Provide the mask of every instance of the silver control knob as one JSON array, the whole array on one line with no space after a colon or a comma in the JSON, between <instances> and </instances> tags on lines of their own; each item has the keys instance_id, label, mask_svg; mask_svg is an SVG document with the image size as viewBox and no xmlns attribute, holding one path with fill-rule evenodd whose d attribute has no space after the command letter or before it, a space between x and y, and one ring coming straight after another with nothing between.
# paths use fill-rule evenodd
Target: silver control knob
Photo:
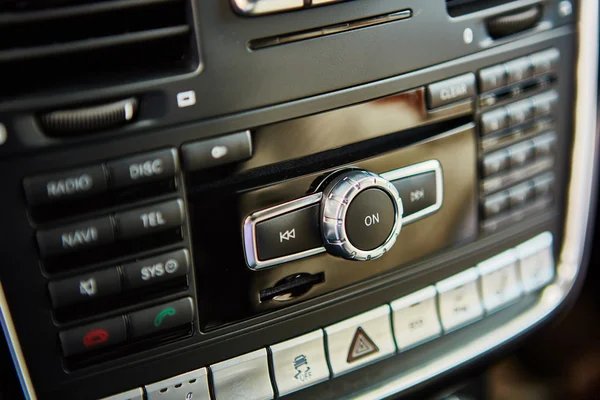
<instances>
[{"instance_id":1,"label":"silver control knob","mask_svg":"<svg viewBox=\"0 0 600 400\"><path fill-rule=\"evenodd\" d=\"M394 245L402 227L403 204L397 190L391 183L375 173L362 170L350 170L334 178L324 190L322 200L321 215L323 242L328 252L342 258L361 261L379 258Z\"/></svg>"}]
</instances>

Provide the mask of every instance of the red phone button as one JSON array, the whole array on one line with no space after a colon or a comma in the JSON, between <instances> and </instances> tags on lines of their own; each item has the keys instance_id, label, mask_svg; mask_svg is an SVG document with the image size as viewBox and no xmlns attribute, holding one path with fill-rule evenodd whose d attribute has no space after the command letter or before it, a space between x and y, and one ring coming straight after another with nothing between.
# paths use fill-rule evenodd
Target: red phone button
<instances>
[{"instance_id":1,"label":"red phone button","mask_svg":"<svg viewBox=\"0 0 600 400\"><path fill-rule=\"evenodd\" d=\"M59 335L64 355L67 357L106 347L114 346L125 341L127 336L125 323L123 317L116 317L88 325L71 329L60 333Z\"/></svg>"}]
</instances>

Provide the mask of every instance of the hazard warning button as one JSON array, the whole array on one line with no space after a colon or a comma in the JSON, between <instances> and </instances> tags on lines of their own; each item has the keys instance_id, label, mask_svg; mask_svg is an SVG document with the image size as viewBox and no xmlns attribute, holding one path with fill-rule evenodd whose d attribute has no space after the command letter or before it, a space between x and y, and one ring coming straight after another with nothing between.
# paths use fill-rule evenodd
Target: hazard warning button
<instances>
[{"instance_id":1,"label":"hazard warning button","mask_svg":"<svg viewBox=\"0 0 600 400\"><path fill-rule=\"evenodd\" d=\"M391 330L390 307L386 305L325 328L330 361L334 377L340 375L370 363L392 355L397 351Z\"/></svg>"}]
</instances>

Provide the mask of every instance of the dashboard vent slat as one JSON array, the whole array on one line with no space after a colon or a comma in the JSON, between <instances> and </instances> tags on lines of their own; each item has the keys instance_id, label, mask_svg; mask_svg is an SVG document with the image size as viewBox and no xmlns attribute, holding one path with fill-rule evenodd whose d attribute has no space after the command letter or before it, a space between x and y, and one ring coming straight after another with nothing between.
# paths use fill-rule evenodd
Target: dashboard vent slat
<instances>
[{"instance_id":1,"label":"dashboard vent slat","mask_svg":"<svg viewBox=\"0 0 600 400\"><path fill-rule=\"evenodd\" d=\"M55 7L45 7L41 0L15 1L10 10L0 14L0 85L3 89L0 93L0 98L57 90L103 87L189 72L198 67L198 57L192 21L190 0L44 0Z\"/></svg>"}]
</instances>

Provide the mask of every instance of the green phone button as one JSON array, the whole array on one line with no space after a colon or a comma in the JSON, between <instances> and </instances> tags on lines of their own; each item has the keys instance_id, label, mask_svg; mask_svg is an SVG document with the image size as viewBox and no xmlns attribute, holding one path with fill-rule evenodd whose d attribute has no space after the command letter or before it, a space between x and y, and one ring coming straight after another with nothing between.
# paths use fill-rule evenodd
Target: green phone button
<instances>
[{"instance_id":1,"label":"green phone button","mask_svg":"<svg viewBox=\"0 0 600 400\"><path fill-rule=\"evenodd\" d=\"M130 313L129 316L132 338L136 338L168 331L186 327L191 330L191 325L194 318L194 304L192 298L188 297Z\"/></svg>"}]
</instances>

